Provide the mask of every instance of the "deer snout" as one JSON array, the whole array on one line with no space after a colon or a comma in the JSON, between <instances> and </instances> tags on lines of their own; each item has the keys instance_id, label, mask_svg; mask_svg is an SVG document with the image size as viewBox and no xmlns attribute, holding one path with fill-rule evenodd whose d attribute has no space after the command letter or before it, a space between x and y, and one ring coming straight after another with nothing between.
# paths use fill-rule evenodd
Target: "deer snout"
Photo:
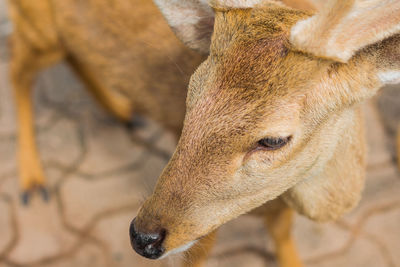
<instances>
[{"instance_id":1,"label":"deer snout","mask_svg":"<svg viewBox=\"0 0 400 267\"><path fill-rule=\"evenodd\" d=\"M165 251L165 247L163 245L166 235L166 230L162 228L151 232L138 229L135 225L135 218L131 223L129 231L130 233L131 246L140 255L150 259L156 259L160 257Z\"/></svg>"}]
</instances>

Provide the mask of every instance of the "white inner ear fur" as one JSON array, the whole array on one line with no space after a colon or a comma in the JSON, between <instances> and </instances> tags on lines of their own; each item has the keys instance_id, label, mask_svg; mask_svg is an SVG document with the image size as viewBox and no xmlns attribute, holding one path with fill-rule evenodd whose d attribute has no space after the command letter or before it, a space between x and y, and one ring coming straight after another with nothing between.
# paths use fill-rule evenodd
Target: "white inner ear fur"
<instances>
[{"instance_id":1,"label":"white inner ear fur","mask_svg":"<svg viewBox=\"0 0 400 267\"><path fill-rule=\"evenodd\" d=\"M214 16L211 8L208 3L208 0L194 0L190 1L174 0L153 0L167 19L170 26L173 27L179 26L183 24L197 24L203 16Z\"/></svg>"},{"instance_id":2,"label":"white inner ear fur","mask_svg":"<svg viewBox=\"0 0 400 267\"><path fill-rule=\"evenodd\" d=\"M266 1L264 0L188 0L184 1L180 0L153 0L160 9L169 22L170 26L177 27L183 24L197 24L202 18L207 17L213 17L214 15L211 6L216 6L234 8L249 8Z\"/></svg>"},{"instance_id":3,"label":"white inner ear fur","mask_svg":"<svg viewBox=\"0 0 400 267\"><path fill-rule=\"evenodd\" d=\"M237 8L250 8L255 6L263 2L265 2L265 0L209 0L209 3L212 5L220 6L224 7Z\"/></svg>"},{"instance_id":4,"label":"white inner ear fur","mask_svg":"<svg viewBox=\"0 0 400 267\"><path fill-rule=\"evenodd\" d=\"M298 22L291 30L290 41L298 49L315 55L333 59L340 62L346 62L360 49L368 45L384 39L400 31L400 20L398 16L400 12L400 1L386 0L355 0L353 6L348 10L342 10L340 5L335 5L343 1L338 1L327 1L323 4L318 5L320 9L319 13L310 18Z\"/></svg>"},{"instance_id":5,"label":"white inner ear fur","mask_svg":"<svg viewBox=\"0 0 400 267\"><path fill-rule=\"evenodd\" d=\"M378 77L383 84L399 84L400 82L400 70L396 70L398 71L383 71L378 73Z\"/></svg>"}]
</instances>

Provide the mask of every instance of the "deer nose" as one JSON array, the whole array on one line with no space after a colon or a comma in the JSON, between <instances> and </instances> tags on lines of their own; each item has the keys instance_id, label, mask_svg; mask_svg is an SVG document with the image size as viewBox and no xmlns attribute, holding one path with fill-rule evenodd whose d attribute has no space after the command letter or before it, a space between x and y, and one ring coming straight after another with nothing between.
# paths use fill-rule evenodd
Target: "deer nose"
<instances>
[{"instance_id":1,"label":"deer nose","mask_svg":"<svg viewBox=\"0 0 400 267\"><path fill-rule=\"evenodd\" d=\"M151 232L147 232L147 233L139 231L135 226L135 219L131 222L129 231L130 233L130 239L132 248L140 255L150 259L156 259L160 257L164 253L165 249L163 246L163 242L165 238L166 234L166 230L162 228L159 230Z\"/></svg>"}]
</instances>

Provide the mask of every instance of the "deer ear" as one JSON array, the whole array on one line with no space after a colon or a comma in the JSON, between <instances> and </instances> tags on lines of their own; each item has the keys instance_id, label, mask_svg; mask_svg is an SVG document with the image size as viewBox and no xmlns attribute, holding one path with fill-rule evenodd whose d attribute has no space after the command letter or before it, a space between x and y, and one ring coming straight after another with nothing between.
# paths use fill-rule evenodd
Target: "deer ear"
<instances>
[{"instance_id":1,"label":"deer ear","mask_svg":"<svg viewBox=\"0 0 400 267\"><path fill-rule=\"evenodd\" d=\"M170 26L178 37L180 39L189 47L204 53L208 54L214 25L214 11L212 7L237 8L251 8L264 0L154 0L154 1L161 11Z\"/></svg>"},{"instance_id":2,"label":"deer ear","mask_svg":"<svg viewBox=\"0 0 400 267\"><path fill-rule=\"evenodd\" d=\"M370 49L374 49L377 51L375 59L375 63L377 70L377 78L383 85L388 84L400 84L400 34L396 35L391 37L370 48Z\"/></svg>"},{"instance_id":3,"label":"deer ear","mask_svg":"<svg viewBox=\"0 0 400 267\"><path fill-rule=\"evenodd\" d=\"M291 33L290 40L295 49L318 56L345 63L359 50L371 44L375 43L395 34L400 31L400 1L395 0L313 0L314 3L318 10L316 15L304 20L300 21L292 28Z\"/></svg>"},{"instance_id":4,"label":"deer ear","mask_svg":"<svg viewBox=\"0 0 400 267\"><path fill-rule=\"evenodd\" d=\"M208 53L214 24L214 13L207 0L154 0L154 1L161 11L168 23L179 39L185 43L189 47L204 53Z\"/></svg>"}]
</instances>

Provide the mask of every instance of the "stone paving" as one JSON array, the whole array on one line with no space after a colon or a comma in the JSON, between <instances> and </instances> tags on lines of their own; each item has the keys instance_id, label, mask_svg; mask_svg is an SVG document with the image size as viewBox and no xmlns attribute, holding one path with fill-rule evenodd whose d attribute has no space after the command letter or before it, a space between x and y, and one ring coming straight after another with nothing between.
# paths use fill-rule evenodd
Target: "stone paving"
<instances>
[{"instance_id":1,"label":"stone paving","mask_svg":"<svg viewBox=\"0 0 400 267\"><path fill-rule=\"evenodd\" d=\"M99 108L67 66L60 64L42 73L36 84L35 97L36 125L39 146L51 192L51 199L47 204L36 196L28 207L22 206L19 200L15 153L16 129L12 93L7 77L8 65L8 53L6 49L6 38L11 29L4 12L5 5L4 0L0 0L0 266L31 267L35 266L70 267L178 266L181 259L179 255L160 261L150 261L136 255L130 247L128 236L128 226L145 196L151 192L157 178L174 147L174 137L149 120L143 128L130 132ZM368 174L366 187L362 201L356 209L335 223L317 224L299 216L295 218L294 234L305 266L314 267L400 267L400 177L396 168L393 148L395 131L400 119L400 88L393 87L382 90L380 95L366 105L369 151ZM207 264L208 267L263 266L277 266L273 253L273 247L259 220L248 216L243 216L221 227L217 244ZM156 144L153 148L146 147L137 139L143 139Z\"/></svg>"}]
</instances>

